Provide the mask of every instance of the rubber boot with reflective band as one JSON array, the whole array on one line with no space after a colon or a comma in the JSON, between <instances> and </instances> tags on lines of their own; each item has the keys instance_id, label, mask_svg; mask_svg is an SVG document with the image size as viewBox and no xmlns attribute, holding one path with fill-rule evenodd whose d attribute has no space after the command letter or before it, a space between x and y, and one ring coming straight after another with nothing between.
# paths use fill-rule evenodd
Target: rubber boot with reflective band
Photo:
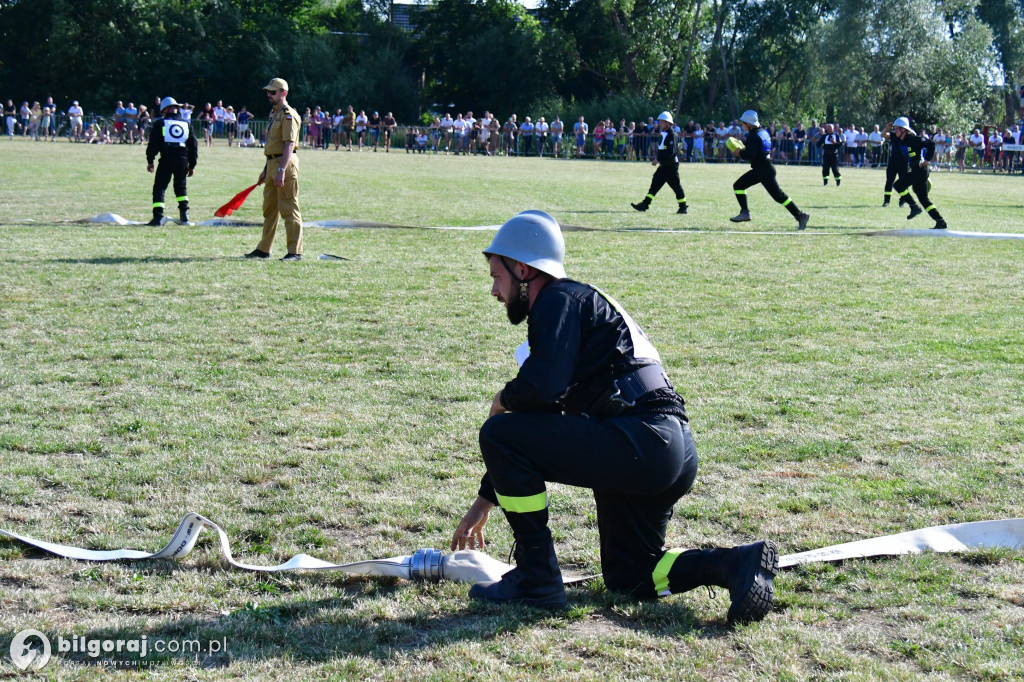
<instances>
[{"instance_id":1,"label":"rubber boot with reflective band","mask_svg":"<svg viewBox=\"0 0 1024 682\"><path fill-rule=\"evenodd\" d=\"M773 600L773 581L778 569L778 549L772 541L761 541L752 544L726 549L689 550L685 551L671 550L664 555L651 576L657 592L660 596L688 591L703 586L717 586L729 589L731 602L727 617L730 624L762 620L770 611Z\"/></svg>"},{"instance_id":2,"label":"rubber boot with reflective band","mask_svg":"<svg viewBox=\"0 0 1024 682\"><path fill-rule=\"evenodd\" d=\"M151 220L146 224L149 226L158 226L162 224L164 209L162 204L153 207L153 216Z\"/></svg>"}]
</instances>

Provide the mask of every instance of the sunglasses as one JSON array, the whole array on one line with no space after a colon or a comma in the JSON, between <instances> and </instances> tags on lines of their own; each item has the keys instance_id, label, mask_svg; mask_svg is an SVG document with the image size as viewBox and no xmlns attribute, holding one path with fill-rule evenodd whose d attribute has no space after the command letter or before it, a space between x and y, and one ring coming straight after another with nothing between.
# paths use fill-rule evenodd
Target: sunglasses
<instances>
[{"instance_id":1,"label":"sunglasses","mask_svg":"<svg viewBox=\"0 0 1024 682\"><path fill-rule=\"evenodd\" d=\"M266 91L269 96L275 96L281 91L277 90L268 90Z\"/></svg>"}]
</instances>

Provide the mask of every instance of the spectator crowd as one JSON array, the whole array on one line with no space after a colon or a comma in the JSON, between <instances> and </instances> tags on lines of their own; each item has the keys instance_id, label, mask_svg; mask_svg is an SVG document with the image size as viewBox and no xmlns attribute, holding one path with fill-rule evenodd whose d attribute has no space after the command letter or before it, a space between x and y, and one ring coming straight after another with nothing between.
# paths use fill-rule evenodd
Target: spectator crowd
<instances>
[{"instance_id":1,"label":"spectator crowd","mask_svg":"<svg viewBox=\"0 0 1024 682\"><path fill-rule=\"evenodd\" d=\"M307 107L302 117L302 147L317 150L390 152L392 148L404 149L406 153L519 157L589 158L603 160L646 161L652 158L656 126L653 116L640 122L609 118L588 123L582 115L570 123L556 115L550 118L511 115L503 121L486 110L478 119L472 111L433 117L427 124L399 125L392 112L357 110L351 105L344 108ZM118 101L109 115L86 115L77 100L61 111L49 96L44 103L23 101L20 108L9 98L3 109L8 138L18 135L42 141L63 137L75 142L99 144L147 142L153 118L159 116L159 97L151 107ZM1003 172L1023 170L1024 120L1008 126L985 126L966 131L953 131L932 125L923 127L922 134L935 142L934 168ZM267 121L255 119L245 106L235 108L220 101L199 107L186 103L181 107L182 118L192 123L206 147L225 140L228 146L262 146ZM743 136L738 120L703 123L691 120L676 127L681 147L681 161L688 163L733 163L737 160L727 151L726 140ZM776 165L821 164L824 124L812 119L809 125L772 123L765 127L773 141L772 160ZM843 140L841 164L850 167L877 167L887 162L888 144L879 125L831 124Z\"/></svg>"}]
</instances>

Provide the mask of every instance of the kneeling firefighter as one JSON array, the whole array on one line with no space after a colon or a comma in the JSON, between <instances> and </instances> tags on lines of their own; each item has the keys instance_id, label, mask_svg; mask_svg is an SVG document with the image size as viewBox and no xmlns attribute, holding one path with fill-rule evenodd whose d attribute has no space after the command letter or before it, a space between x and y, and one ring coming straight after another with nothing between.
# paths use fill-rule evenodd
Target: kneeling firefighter
<instances>
[{"instance_id":1,"label":"kneeling firefighter","mask_svg":"<svg viewBox=\"0 0 1024 682\"><path fill-rule=\"evenodd\" d=\"M554 218L540 211L526 211L506 221L484 253L489 265L493 294L504 306L513 325L528 320L528 341L516 352L520 372L494 396L489 417L480 430L479 440L486 469L476 499L460 523L451 542L452 549L483 548L485 524L493 507L499 504L515 536L516 566L496 582L476 583L469 597L494 602L517 602L546 607L565 606L566 595L549 528L547 481L593 489L597 512L602 570L607 588L649 599L708 585L730 590L729 622L760 620L771 610L778 549L770 540L728 549L683 550L663 548L674 503L691 490L699 462L683 403L665 375L658 352L642 330L615 300L594 287L565 278L563 233Z\"/></svg>"}]
</instances>

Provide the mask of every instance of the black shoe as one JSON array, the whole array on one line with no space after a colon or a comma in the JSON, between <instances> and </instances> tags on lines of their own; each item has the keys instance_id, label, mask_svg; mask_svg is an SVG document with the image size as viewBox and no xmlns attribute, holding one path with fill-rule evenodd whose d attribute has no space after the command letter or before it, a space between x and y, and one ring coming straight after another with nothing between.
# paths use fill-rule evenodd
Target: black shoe
<instances>
[{"instance_id":1,"label":"black shoe","mask_svg":"<svg viewBox=\"0 0 1024 682\"><path fill-rule=\"evenodd\" d=\"M828 178L823 178L823 186L827 186L828 184Z\"/></svg>"},{"instance_id":2,"label":"black shoe","mask_svg":"<svg viewBox=\"0 0 1024 682\"><path fill-rule=\"evenodd\" d=\"M798 230L802 231L806 229L809 219L809 214L805 213L800 213L797 218L798 222Z\"/></svg>"},{"instance_id":3,"label":"black shoe","mask_svg":"<svg viewBox=\"0 0 1024 682\"><path fill-rule=\"evenodd\" d=\"M677 214L687 214L688 212L687 205L685 204L681 204L677 210Z\"/></svg>"},{"instance_id":4,"label":"black shoe","mask_svg":"<svg viewBox=\"0 0 1024 682\"><path fill-rule=\"evenodd\" d=\"M906 204L906 203L905 199L901 198L899 202L899 207L901 208L905 206Z\"/></svg>"},{"instance_id":5,"label":"black shoe","mask_svg":"<svg viewBox=\"0 0 1024 682\"><path fill-rule=\"evenodd\" d=\"M944 219L939 219L933 227L932 229L938 229L940 230L947 229L947 225Z\"/></svg>"},{"instance_id":6,"label":"black shoe","mask_svg":"<svg viewBox=\"0 0 1024 682\"><path fill-rule=\"evenodd\" d=\"M301 261L302 257L301 254L290 253L280 259L282 261Z\"/></svg>"},{"instance_id":7,"label":"black shoe","mask_svg":"<svg viewBox=\"0 0 1024 682\"><path fill-rule=\"evenodd\" d=\"M179 222L186 225L190 225L192 224L190 220L189 214L187 210L181 210L179 216Z\"/></svg>"},{"instance_id":8,"label":"black shoe","mask_svg":"<svg viewBox=\"0 0 1024 682\"><path fill-rule=\"evenodd\" d=\"M762 541L752 544L733 548L732 552L738 553L735 559L729 589L732 602L727 616L729 624L760 621L771 611L773 600L773 580L778 570L778 548L772 541Z\"/></svg>"},{"instance_id":9,"label":"black shoe","mask_svg":"<svg viewBox=\"0 0 1024 682\"><path fill-rule=\"evenodd\" d=\"M244 255L245 258L250 259L257 258L261 259L265 259L269 258L271 254L263 251L256 249L251 252Z\"/></svg>"},{"instance_id":10,"label":"black shoe","mask_svg":"<svg viewBox=\"0 0 1024 682\"><path fill-rule=\"evenodd\" d=\"M647 211L649 204L645 202L641 202L637 203L631 203L632 208L638 211L643 212Z\"/></svg>"},{"instance_id":11,"label":"black shoe","mask_svg":"<svg viewBox=\"0 0 1024 682\"><path fill-rule=\"evenodd\" d=\"M841 184L841 178L836 178L835 183L836 181L836 185L838 188Z\"/></svg>"},{"instance_id":12,"label":"black shoe","mask_svg":"<svg viewBox=\"0 0 1024 682\"><path fill-rule=\"evenodd\" d=\"M910 211L909 215L907 216L907 220L911 220L924 212L919 206L913 206Z\"/></svg>"},{"instance_id":13,"label":"black shoe","mask_svg":"<svg viewBox=\"0 0 1024 682\"><path fill-rule=\"evenodd\" d=\"M160 226L162 223L162 217L155 216L145 225L150 226Z\"/></svg>"},{"instance_id":14,"label":"black shoe","mask_svg":"<svg viewBox=\"0 0 1024 682\"><path fill-rule=\"evenodd\" d=\"M890 202L887 198L886 200L883 201L882 207L886 207L889 206Z\"/></svg>"},{"instance_id":15,"label":"black shoe","mask_svg":"<svg viewBox=\"0 0 1024 682\"><path fill-rule=\"evenodd\" d=\"M564 586L549 532L546 528L542 533L521 536L517 538L515 552L517 565L502 576L501 581L476 583L470 590L469 597L474 599L499 603L518 603L547 608L563 608L567 602Z\"/></svg>"}]
</instances>

